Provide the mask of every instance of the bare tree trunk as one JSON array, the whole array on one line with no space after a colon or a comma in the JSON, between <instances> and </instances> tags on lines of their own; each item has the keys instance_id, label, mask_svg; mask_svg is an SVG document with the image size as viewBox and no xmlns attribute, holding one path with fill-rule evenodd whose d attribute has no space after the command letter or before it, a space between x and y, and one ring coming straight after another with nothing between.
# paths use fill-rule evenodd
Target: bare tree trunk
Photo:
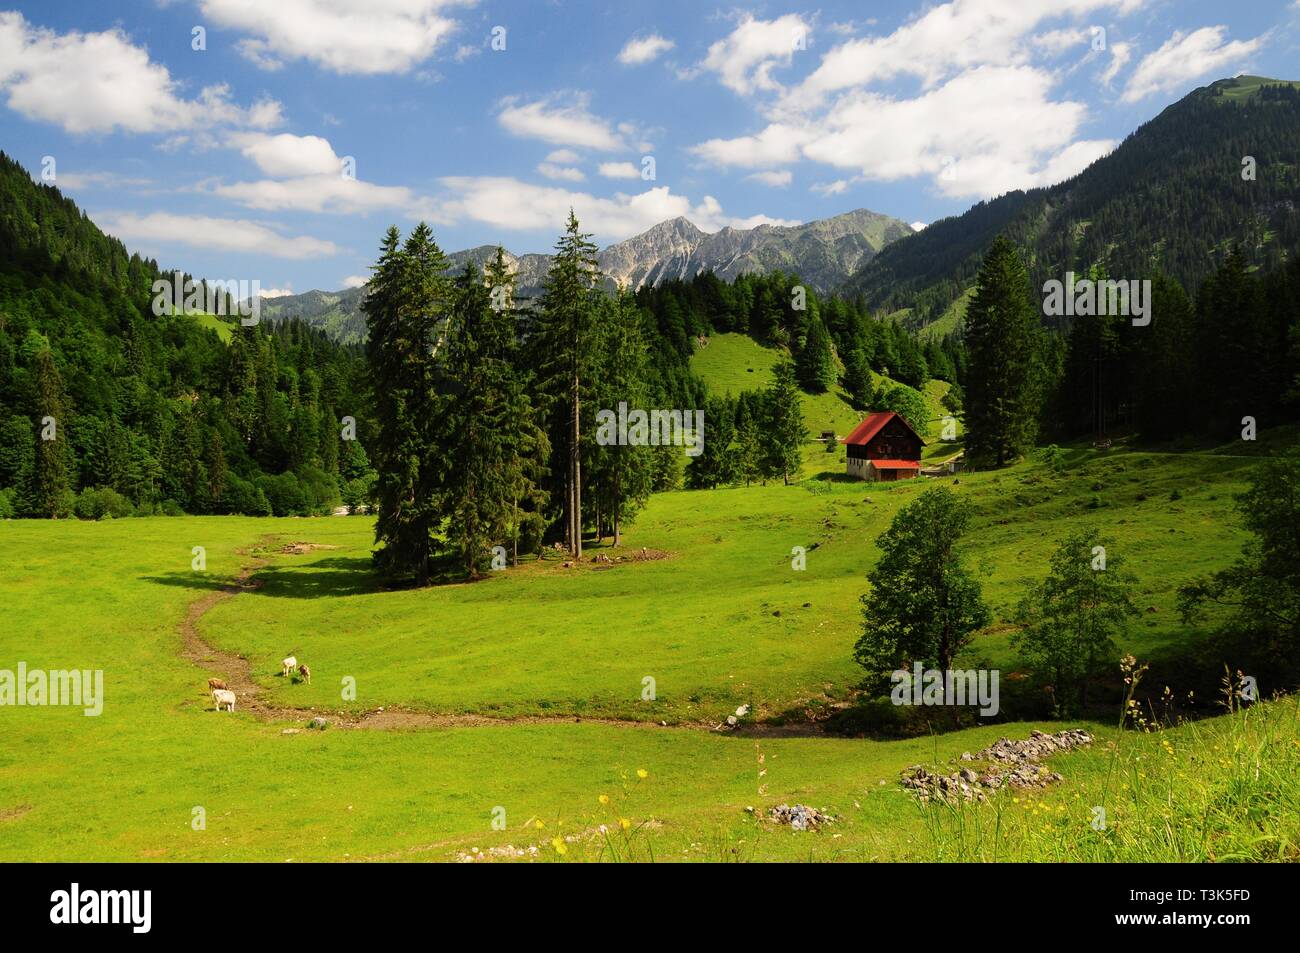
<instances>
[{"instance_id":1,"label":"bare tree trunk","mask_svg":"<svg viewBox=\"0 0 1300 953\"><path fill-rule=\"evenodd\" d=\"M616 466L614 474L614 512L612 516L613 547L617 548L621 543L621 471L621 466ZM623 448L618 448L618 455L617 460L622 463L621 455Z\"/></svg>"},{"instance_id":2,"label":"bare tree trunk","mask_svg":"<svg viewBox=\"0 0 1300 953\"><path fill-rule=\"evenodd\" d=\"M575 366L573 381L572 443L573 495L573 522L574 526L573 553L575 559L580 559L582 555L581 477L580 444L580 422L579 377Z\"/></svg>"}]
</instances>

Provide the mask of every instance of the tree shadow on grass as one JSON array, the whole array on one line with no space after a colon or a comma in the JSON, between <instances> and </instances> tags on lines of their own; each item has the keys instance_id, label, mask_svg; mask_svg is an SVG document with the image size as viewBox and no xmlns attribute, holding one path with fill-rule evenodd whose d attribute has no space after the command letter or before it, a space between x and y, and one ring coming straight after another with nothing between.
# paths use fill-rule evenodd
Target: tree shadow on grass
<instances>
[{"instance_id":1,"label":"tree shadow on grass","mask_svg":"<svg viewBox=\"0 0 1300 953\"><path fill-rule=\"evenodd\" d=\"M353 596L385 591L382 580L372 569L370 557L334 557L316 560L308 564L271 564L256 570L251 578L257 581L257 587L246 590L258 595L282 598L310 599ZM235 585L237 581L228 577L215 577L193 572L177 572L166 575L142 577L147 581L162 585L182 587L202 591L216 591Z\"/></svg>"},{"instance_id":2,"label":"tree shadow on grass","mask_svg":"<svg viewBox=\"0 0 1300 953\"><path fill-rule=\"evenodd\" d=\"M253 576L261 582L257 594L274 597L310 599L361 595L384 591L383 581L373 570L369 556L356 557L333 557L314 561L309 564L273 564L257 571Z\"/></svg>"}]
</instances>

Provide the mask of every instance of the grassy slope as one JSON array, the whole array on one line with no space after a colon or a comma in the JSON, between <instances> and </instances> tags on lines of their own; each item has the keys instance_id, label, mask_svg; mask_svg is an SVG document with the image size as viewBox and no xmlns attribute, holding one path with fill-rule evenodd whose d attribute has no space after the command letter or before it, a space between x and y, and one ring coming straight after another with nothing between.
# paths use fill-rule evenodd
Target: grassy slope
<instances>
[{"instance_id":1,"label":"grassy slope","mask_svg":"<svg viewBox=\"0 0 1300 953\"><path fill-rule=\"evenodd\" d=\"M938 318L918 331L919 335L924 338L940 339L959 329L963 324L969 303L974 293L974 287L965 290L952 302Z\"/></svg>"},{"instance_id":2,"label":"grassy slope","mask_svg":"<svg viewBox=\"0 0 1300 953\"><path fill-rule=\"evenodd\" d=\"M1300 86L1300 81L1289 81L1244 74L1235 78L1231 85L1227 84L1223 85L1223 99L1245 101L1256 94L1263 85L1285 85L1295 87Z\"/></svg>"},{"instance_id":3,"label":"grassy slope","mask_svg":"<svg viewBox=\"0 0 1300 953\"><path fill-rule=\"evenodd\" d=\"M772 348L763 347L747 335L735 333L712 335L707 346L697 350L691 360L691 371L705 381L712 393L736 395L745 390L761 390L770 385L772 369L780 358L779 352ZM802 408L810 439L801 476L814 476L824 471L838 473L844 472L845 454L842 446L836 446L833 453L825 453L825 444L817 439L822 430L833 430L837 437L843 437L861 421L864 415L851 407L842 389L837 385L824 394L802 394ZM929 405L932 431L922 457L927 462L952 456L960 447L941 442L939 420L948 413L942 406L941 400L949 385L938 380L929 382L923 393ZM877 390L894 385L891 379L873 372L873 379Z\"/></svg>"},{"instance_id":4,"label":"grassy slope","mask_svg":"<svg viewBox=\"0 0 1300 953\"><path fill-rule=\"evenodd\" d=\"M229 343L233 333L233 326L227 319L214 315L203 313L191 315L199 325L215 332L224 343Z\"/></svg>"},{"instance_id":5,"label":"grassy slope","mask_svg":"<svg viewBox=\"0 0 1300 953\"><path fill-rule=\"evenodd\" d=\"M664 856L912 858L987 850L989 844L964 828L942 848L928 839L926 822L892 783L901 767L932 757L946 759L1028 726L987 726L929 741L883 742L787 737L761 741L767 791L757 794L755 741L691 730L627 727L567 721L409 732L343 731L282 735L279 726L207 711L203 673L178 659L177 627L187 604L236 574L237 549L269 533L341 547L273 561L263 589L220 604L201 623L209 640L247 653L270 697L295 705L337 706L341 676L356 677L361 708L400 703L431 710L521 714L600 713L652 720L715 718L751 696L763 715L844 691L856 676L847 656L858 626L856 601L876 552L871 540L918 487L820 483L665 495L655 498L627 542L671 550L676 558L597 571L536 564L480 583L415 592L379 592L364 568L372 527L363 519L158 518L97 523L0 522L0 593L7 619L0 631L0 666L104 668L109 703L97 720L66 709L0 708L0 859L334 859L385 856L443 859L470 845L538 843L622 815L663 824L636 841ZM1230 560L1243 538L1228 508L1247 461L1230 456L1083 453L1064 477L1027 464L999 474L971 474L958 485L979 511L967 556L984 568L988 597L1002 611L1041 568L1053 541L1074 525L1101 521L1143 580L1140 603L1154 606L1123 644L1140 654L1190 638L1173 613L1173 590L1184 578ZM797 800L842 814L841 838L760 831L740 809ZM1048 844L1024 805L1007 803L1008 824L1025 822L1024 853L1044 857L1079 840L1080 810L1096 793L1067 782L1047 800L1066 808L1068 825ZM1097 784L1110 761L1096 752L1068 756L1059 768L1081 784ZM313 685L285 686L272 676L281 655L292 649L314 666ZM1010 660L1005 631L981 636L973 652L1000 664ZM790 571L789 546L815 543L805 573ZM208 547L208 574L188 570L192 545ZM508 809L509 831L492 832L489 812L498 804ZM657 678L659 701L638 700L644 675ZM191 807L207 808L208 830L190 830ZM1221 808L1228 791L1206 780L1204 796ZM1134 801L1134 824L1156 815ZM576 842L571 856L592 854Z\"/></svg>"}]
</instances>

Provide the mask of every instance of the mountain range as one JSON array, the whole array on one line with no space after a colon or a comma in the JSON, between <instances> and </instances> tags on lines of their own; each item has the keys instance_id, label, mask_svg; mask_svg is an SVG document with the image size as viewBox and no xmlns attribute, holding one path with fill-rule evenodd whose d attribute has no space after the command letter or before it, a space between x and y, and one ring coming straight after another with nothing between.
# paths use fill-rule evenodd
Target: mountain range
<instances>
[{"instance_id":1,"label":"mountain range","mask_svg":"<svg viewBox=\"0 0 1300 953\"><path fill-rule=\"evenodd\" d=\"M675 218L600 251L597 257L610 289L621 283L633 289L712 270L727 281L744 272L792 272L817 291L859 297L879 315L891 315L913 329L941 333L958 330L965 303L984 253L996 235L1005 234L1021 248L1035 288L1048 278L1098 269L1115 278L1136 278L1163 271L1192 291L1232 247L1240 247L1252 266L1269 267L1300 251L1300 83L1244 75L1211 83L1190 93L1135 130L1113 151L1070 179L1049 187L1009 192L918 231L896 218L863 209L797 226L762 226L705 233L685 218ZM362 289L335 292L316 291L265 301L263 311L271 320L294 314L345 342L363 339ZM536 295L549 265L549 255L507 255L524 296ZM496 253L493 245L450 254L454 270L470 259L482 265Z\"/></svg>"},{"instance_id":2,"label":"mountain range","mask_svg":"<svg viewBox=\"0 0 1300 953\"><path fill-rule=\"evenodd\" d=\"M796 274L813 289L822 294L838 288L889 243L913 234L915 229L896 218L863 209L794 226L761 225L748 229L727 227L712 233L704 232L683 216L660 223L643 233L603 249L596 255L608 291L623 285L633 290L675 279L688 279L710 269L726 281L744 273L784 270ZM262 315L270 321L298 317L345 343L361 341L365 335L365 321L360 309L364 286L335 292L313 291L263 300ZM530 298L539 293L552 258L544 254L515 255L506 251L505 258L516 278L519 295ZM481 268L495 256L497 246L487 245L448 254L453 274L471 260Z\"/></svg>"}]
</instances>

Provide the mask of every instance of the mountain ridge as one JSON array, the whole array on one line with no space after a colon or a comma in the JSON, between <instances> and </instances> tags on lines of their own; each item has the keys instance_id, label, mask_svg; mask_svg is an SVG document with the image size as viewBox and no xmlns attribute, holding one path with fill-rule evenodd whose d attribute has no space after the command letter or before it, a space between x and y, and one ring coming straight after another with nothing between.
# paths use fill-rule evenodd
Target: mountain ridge
<instances>
[{"instance_id":1,"label":"mountain ridge","mask_svg":"<svg viewBox=\"0 0 1300 953\"><path fill-rule=\"evenodd\" d=\"M833 291L888 244L915 232L911 226L899 219L863 208L841 214L792 226L763 224L745 230L727 226L715 232L705 232L684 216L667 219L641 233L603 248L596 254L606 290L613 291L621 285L633 290L677 279L685 280L710 269L727 282L744 273L783 270L798 274L817 293ZM296 317L322 329L344 343L363 341L366 327L360 309L364 286L338 291L312 290L262 301L262 315L272 321ZM505 259L522 297L535 297L540 291L552 256L539 253L516 254L505 250ZM471 262L481 268L495 256L497 245L483 245L447 254L452 274Z\"/></svg>"},{"instance_id":2,"label":"mountain ridge","mask_svg":"<svg viewBox=\"0 0 1300 953\"><path fill-rule=\"evenodd\" d=\"M1200 86L1136 128L1117 148L1074 176L1052 186L1010 192L976 204L962 214L937 220L915 235L891 244L863 265L840 289L847 295L860 295L877 312L900 314L914 331L939 319L971 287L984 254L996 235L1005 233L1022 251L1035 288L1046 279L1099 266L1112 278L1134 278L1164 271L1191 292L1235 244L1242 246L1253 266L1268 267L1300 249L1300 82L1241 75ZM1253 178L1242 175L1248 157Z\"/></svg>"}]
</instances>

